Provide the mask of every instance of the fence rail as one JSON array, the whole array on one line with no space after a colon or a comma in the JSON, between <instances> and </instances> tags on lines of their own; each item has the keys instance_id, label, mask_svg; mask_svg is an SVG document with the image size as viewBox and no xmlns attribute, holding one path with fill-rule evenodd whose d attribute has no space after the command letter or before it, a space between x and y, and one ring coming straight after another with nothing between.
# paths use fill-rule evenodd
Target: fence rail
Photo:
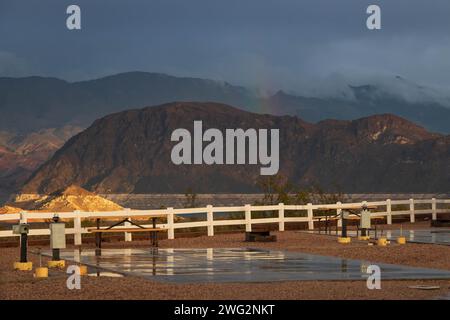
<instances>
[{"instance_id":1,"label":"fence rail","mask_svg":"<svg viewBox=\"0 0 450 320\"><path fill-rule=\"evenodd\" d=\"M245 226L245 231L251 231L254 224L270 224L277 223L279 231L285 231L285 223L306 222L310 230L314 229L314 225L320 216L320 212L323 208L334 210L338 213L344 208L350 206L361 206L365 204L369 206L377 206L376 210L372 212L372 216L379 216L386 217L387 224L392 224L392 217L402 215L409 215L410 222L414 223L417 215L431 214L433 220L437 219L438 214L450 213L450 206L442 207L443 205L450 204L450 199L437 199L433 198L429 200L416 200L412 199L404 200L392 200L368 202L343 203L327 204L285 205L281 203L277 205L259 206L248 205L231 207L214 207L210 205L205 207L177 209L171 208L155 210L135 210L125 209L121 211L107 212L84 212L78 211L62 213L58 213L59 217L65 220L73 220L73 228L66 228L66 234L74 234L74 245L82 245L82 234L88 233L87 228L82 228L82 221L104 217L113 218L136 218L148 216L159 216L165 219L166 223L158 223L158 227L168 228L168 239L175 239L175 229L206 227L208 236L214 236L214 227L223 226L233 226L240 225ZM0 215L0 222L25 223L35 220L51 220L56 213L28 212L24 211L20 213ZM206 220L201 221L175 222L175 216L198 214L206 214ZM243 213L243 218L233 219L214 219L214 213ZM277 212L276 217L269 218L265 217L260 218L252 217L252 212L271 211ZM29 236L49 235L51 231L47 229L30 229ZM0 231L0 237L15 237L11 230ZM125 241L132 241L131 233L124 233ZM293 210L297 216L287 216ZM136 226L127 226L133 228ZM152 225L144 225L150 227Z\"/></svg>"}]
</instances>

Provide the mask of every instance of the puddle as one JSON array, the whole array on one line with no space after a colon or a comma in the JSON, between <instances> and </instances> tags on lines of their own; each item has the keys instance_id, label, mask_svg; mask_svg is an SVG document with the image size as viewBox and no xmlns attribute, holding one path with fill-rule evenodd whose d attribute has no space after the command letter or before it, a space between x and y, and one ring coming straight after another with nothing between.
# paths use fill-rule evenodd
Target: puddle
<instances>
[{"instance_id":1,"label":"puddle","mask_svg":"<svg viewBox=\"0 0 450 320\"><path fill-rule=\"evenodd\" d=\"M92 270L88 270L88 272L87 276L96 277L113 277L115 278L120 277L124 277L124 275L122 274L110 272L104 272L95 270L94 272L89 272ZM93 269L95 269L94 267Z\"/></svg>"},{"instance_id":2,"label":"puddle","mask_svg":"<svg viewBox=\"0 0 450 320\"><path fill-rule=\"evenodd\" d=\"M382 234L387 238L394 241L401 235L405 237L408 242L420 243L433 244L446 245L450 245L450 229L434 228L435 229L404 230L400 232L400 230L384 230ZM317 234L321 234L325 235L324 231L320 232L315 230L316 231L300 231L303 232ZM356 237L356 231L350 230L346 233L352 237ZM381 236L381 228L377 232L377 237ZM336 233L333 229L332 232L326 234L332 235L336 235ZM371 236L374 236L374 231L370 231ZM342 234L339 230L338 235Z\"/></svg>"},{"instance_id":3,"label":"puddle","mask_svg":"<svg viewBox=\"0 0 450 320\"><path fill-rule=\"evenodd\" d=\"M61 250L61 259L79 262L88 266L90 273L102 273L107 272L115 274L139 276L155 280L184 283L191 282L255 282L278 281L307 280L363 280L367 278L367 267L372 263L365 261L344 259L333 257L293 252L246 248L173 249L147 249L102 249L101 256L97 256L94 249L90 250L84 249L81 255L78 250ZM429 269L386 264L376 264L380 267L382 279L450 279L450 271ZM51 255L50 250L42 254Z\"/></svg>"},{"instance_id":4,"label":"puddle","mask_svg":"<svg viewBox=\"0 0 450 320\"><path fill-rule=\"evenodd\" d=\"M410 242L420 243L435 244L446 245L450 245L450 229L439 229L435 229L419 230L403 230L401 234ZM384 232L385 236L389 239L396 240L400 235L400 230L388 230Z\"/></svg>"}]
</instances>

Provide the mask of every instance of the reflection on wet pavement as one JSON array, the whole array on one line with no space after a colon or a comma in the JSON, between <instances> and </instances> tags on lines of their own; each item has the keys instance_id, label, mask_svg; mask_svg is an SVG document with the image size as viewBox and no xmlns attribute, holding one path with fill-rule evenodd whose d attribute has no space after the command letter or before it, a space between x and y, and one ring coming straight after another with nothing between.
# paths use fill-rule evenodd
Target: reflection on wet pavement
<instances>
[{"instance_id":1,"label":"reflection on wet pavement","mask_svg":"<svg viewBox=\"0 0 450 320\"><path fill-rule=\"evenodd\" d=\"M390 240L396 240L400 236L405 236L408 242L423 243L431 244L450 245L450 229L436 228L432 229L406 230L383 230L379 229L377 233L377 237L384 236ZM348 235L352 237L356 237L357 233L352 230L347 232ZM306 233L321 234L325 234L324 232L320 233L319 231L300 231ZM332 235L337 235L334 231L328 234ZM370 236L374 236L374 232L372 231ZM340 232L337 233L340 235Z\"/></svg>"},{"instance_id":2,"label":"reflection on wet pavement","mask_svg":"<svg viewBox=\"0 0 450 320\"><path fill-rule=\"evenodd\" d=\"M426 243L433 244L450 245L450 229L430 229L428 230L402 230L404 231L396 230L391 230L385 231L385 234L388 239L394 240L401 235L405 237L409 242Z\"/></svg>"},{"instance_id":3,"label":"reflection on wet pavement","mask_svg":"<svg viewBox=\"0 0 450 320\"><path fill-rule=\"evenodd\" d=\"M150 249L102 249L101 256L95 256L95 250L83 250L81 254L78 250L62 250L60 258L86 264L92 270L139 276L156 280L175 282L253 282L303 280L359 280L367 278L367 268L371 263L363 261L353 260L294 252L244 248L172 249ZM450 271L408 267L399 265L377 264L381 269L381 279L450 279ZM50 251L43 254L51 255Z\"/></svg>"}]
</instances>

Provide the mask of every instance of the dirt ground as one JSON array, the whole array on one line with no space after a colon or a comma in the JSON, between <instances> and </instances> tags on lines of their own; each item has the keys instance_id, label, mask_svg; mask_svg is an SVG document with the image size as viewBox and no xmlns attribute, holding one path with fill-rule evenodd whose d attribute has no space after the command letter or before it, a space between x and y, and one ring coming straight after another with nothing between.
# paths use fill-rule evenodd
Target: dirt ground
<instances>
[{"instance_id":1,"label":"dirt ground","mask_svg":"<svg viewBox=\"0 0 450 320\"><path fill-rule=\"evenodd\" d=\"M81 290L69 290L66 285L67 274L63 271L52 271L48 279L34 279L32 272L12 271L12 263L18 259L18 248L0 248L0 299L191 299L195 300L208 299L224 299L228 300L241 299L281 299L285 300L298 299L432 299L450 295L450 280L424 280L382 281L381 290L368 290L365 281L296 281L253 283L204 283L182 284L165 283L134 277L115 278L82 276ZM388 263L450 270L450 246L446 246L409 243L405 245L392 244L386 247L370 246L365 242L353 239L352 243L344 245L338 244L335 237L294 231L274 232L279 240L273 243L248 243L243 241L244 233L220 235L209 237L181 238L173 240L161 240L159 244L163 248L212 248L255 247L293 251L341 257L351 259L360 259L372 262ZM149 246L148 241L118 242L104 243L104 248L140 247ZM440 286L439 290L421 290L408 288L413 285L427 285ZM30 259L36 267L38 263L36 255L30 254ZM412 229L409 225L403 223L403 229ZM421 228L426 225L415 224L413 228ZM86 244L85 248L92 247L92 244ZM45 257L43 263L47 262Z\"/></svg>"}]
</instances>

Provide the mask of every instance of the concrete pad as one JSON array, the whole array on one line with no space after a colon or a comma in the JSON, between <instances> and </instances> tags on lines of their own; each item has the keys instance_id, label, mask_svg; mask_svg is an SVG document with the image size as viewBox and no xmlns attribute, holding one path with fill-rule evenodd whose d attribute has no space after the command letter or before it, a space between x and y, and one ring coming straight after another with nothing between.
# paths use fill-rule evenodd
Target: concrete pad
<instances>
[{"instance_id":1,"label":"concrete pad","mask_svg":"<svg viewBox=\"0 0 450 320\"><path fill-rule=\"evenodd\" d=\"M218 248L196 249L150 249L102 249L101 256L96 256L94 249L84 249L80 255L79 250L61 250L61 258L68 261L74 261L88 266L90 272L107 271L125 275L133 275L155 280L182 283L207 282L258 282L304 280L365 280L368 276L367 267L372 264L378 265L381 270L381 280L420 279L450 279L450 271L379 263L326 256L284 251L247 248ZM42 253L51 257L51 251Z\"/></svg>"}]
</instances>

